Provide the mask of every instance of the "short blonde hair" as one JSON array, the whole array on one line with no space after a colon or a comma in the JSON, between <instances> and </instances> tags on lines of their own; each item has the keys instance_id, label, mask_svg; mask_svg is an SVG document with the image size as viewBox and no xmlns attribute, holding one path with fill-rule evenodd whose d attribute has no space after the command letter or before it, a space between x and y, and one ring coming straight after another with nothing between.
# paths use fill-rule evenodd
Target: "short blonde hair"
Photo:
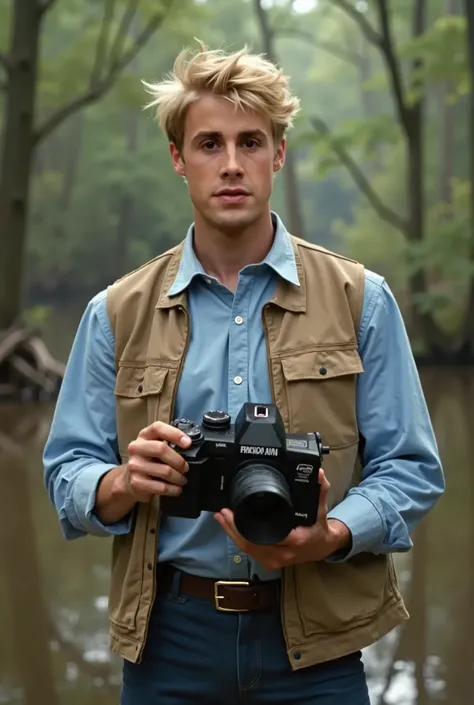
<instances>
[{"instance_id":1,"label":"short blonde hair","mask_svg":"<svg viewBox=\"0 0 474 705\"><path fill-rule=\"evenodd\" d=\"M211 50L200 42L200 50L193 54L189 48L183 49L177 57L172 71L163 81L155 83L142 82L153 100L145 107L156 109L156 115L161 128L165 131L170 142L174 143L178 149L182 148L184 137L184 124L187 110L192 103L205 93L210 93L226 98L238 108L258 112L267 116L271 120L274 137L277 141L281 140L292 125L294 116L299 112L300 100L291 94L287 77L274 63L259 55L250 53L245 46L242 50L231 53L227 53L221 50Z\"/></svg>"}]
</instances>

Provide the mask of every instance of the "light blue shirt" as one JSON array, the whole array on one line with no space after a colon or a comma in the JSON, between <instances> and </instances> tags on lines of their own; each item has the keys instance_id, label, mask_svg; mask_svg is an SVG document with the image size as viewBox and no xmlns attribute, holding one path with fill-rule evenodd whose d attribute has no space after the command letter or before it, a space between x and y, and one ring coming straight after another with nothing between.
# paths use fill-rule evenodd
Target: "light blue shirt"
<instances>
[{"instance_id":1,"label":"light blue shirt","mask_svg":"<svg viewBox=\"0 0 474 705\"><path fill-rule=\"evenodd\" d=\"M353 534L351 551L328 560L345 560L360 552L384 553L409 550L413 544L409 535L444 490L444 479L434 435L400 310L386 282L379 276L366 270L364 301L358 337L359 350L365 372L359 376L357 386L357 416L360 432L365 439L363 479L359 486L351 489L343 501L328 515L345 523ZM175 415L200 420L205 410L218 408L227 410L234 419L244 401L272 402L261 310L272 296L279 276L299 286L292 244L281 220L273 215L277 226L273 246L264 261L241 269L235 294L205 273L194 252L192 226L188 232L178 274L168 294L173 295L187 289L191 326L189 346L178 388ZM102 475L120 463L117 442L114 388L115 383L114 340L106 309L106 290L91 300L77 330L44 453L45 483L58 513L64 536L70 540L88 533L102 537L131 531L134 513L114 525L103 525L93 513L97 487ZM240 552L208 512L195 519L163 517L160 533L159 560L170 561L187 572L224 579L243 579L257 575L262 580L278 576Z\"/></svg>"}]
</instances>

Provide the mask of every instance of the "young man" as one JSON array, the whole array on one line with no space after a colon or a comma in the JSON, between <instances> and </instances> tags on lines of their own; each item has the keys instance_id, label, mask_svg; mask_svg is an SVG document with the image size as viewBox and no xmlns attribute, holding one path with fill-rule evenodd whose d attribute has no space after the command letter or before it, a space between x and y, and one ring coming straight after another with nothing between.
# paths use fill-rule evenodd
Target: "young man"
<instances>
[{"instance_id":1,"label":"young man","mask_svg":"<svg viewBox=\"0 0 474 705\"><path fill-rule=\"evenodd\" d=\"M44 455L46 484L68 540L87 534L115 536L109 606L112 649L124 658L122 705L141 703L227 705L243 702L294 705L367 705L369 700L360 651L408 618L394 575L391 553L411 549L410 533L443 493L444 481L436 444L409 344L398 307L385 281L355 262L290 236L269 206L274 174L284 166L286 132L299 107L282 72L261 57L243 51L232 54L202 48L196 55L180 54L168 80L147 86L169 140L173 169L187 182L195 219L183 243L115 283L91 301L77 332ZM274 546L251 543L238 533L230 507L192 519L175 517L160 511L160 497L178 497L186 485L188 466L178 450L188 448L191 440L171 422L183 417L200 422L205 411L220 408L234 419L245 402L276 403L288 433L319 432L331 450L319 475L320 491L317 522L312 526L298 526Z\"/></svg>"}]
</instances>

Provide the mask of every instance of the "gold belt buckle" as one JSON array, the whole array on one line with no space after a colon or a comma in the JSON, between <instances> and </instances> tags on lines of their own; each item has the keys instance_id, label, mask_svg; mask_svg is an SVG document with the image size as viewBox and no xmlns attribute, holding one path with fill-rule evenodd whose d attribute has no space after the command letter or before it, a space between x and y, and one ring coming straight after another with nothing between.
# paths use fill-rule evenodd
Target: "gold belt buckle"
<instances>
[{"instance_id":1,"label":"gold belt buckle","mask_svg":"<svg viewBox=\"0 0 474 705\"><path fill-rule=\"evenodd\" d=\"M225 596L219 594L219 585L236 586L248 586L251 584L247 581L227 581L219 580L214 583L214 589L215 603L216 609L220 611L233 612L243 612L250 611L247 609L238 609L222 607L218 601L225 599Z\"/></svg>"}]
</instances>

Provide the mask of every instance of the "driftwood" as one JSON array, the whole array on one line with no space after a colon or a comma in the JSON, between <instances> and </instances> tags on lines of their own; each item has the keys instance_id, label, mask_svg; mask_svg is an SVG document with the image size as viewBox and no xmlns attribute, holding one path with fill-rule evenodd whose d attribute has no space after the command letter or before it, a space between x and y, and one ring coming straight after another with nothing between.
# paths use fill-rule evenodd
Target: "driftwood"
<instances>
[{"instance_id":1,"label":"driftwood","mask_svg":"<svg viewBox=\"0 0 474 705\"><path fill-rule=\"evenodd\" d=\"M56 399L66 366L53 358L38 333L27 328L17 327L0 333L0 401L47 401Z\"/></svg>"}]
</instances>

